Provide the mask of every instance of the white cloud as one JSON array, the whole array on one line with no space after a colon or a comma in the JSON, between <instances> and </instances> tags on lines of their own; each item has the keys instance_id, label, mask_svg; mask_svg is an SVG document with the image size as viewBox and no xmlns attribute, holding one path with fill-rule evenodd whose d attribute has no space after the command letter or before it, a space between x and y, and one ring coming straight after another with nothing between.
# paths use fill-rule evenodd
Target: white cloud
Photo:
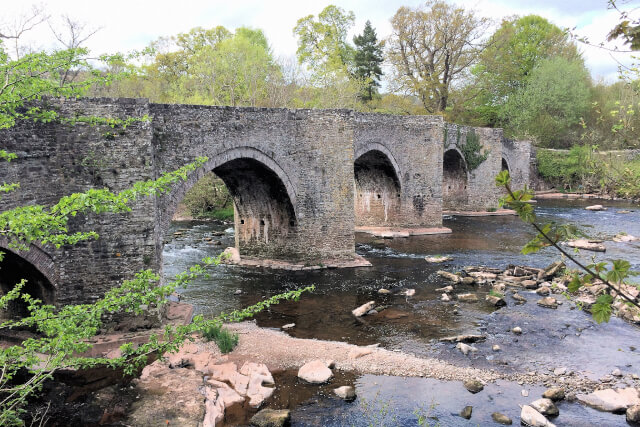
<instances>
[{"instance_id":1,"label":"white cloud","mask_svg":"<svg viewBox=\"0 0 640 427\"><path fill-rule=\"evenodd\" d=\"M209 27L220 25L233 29L243 25L263 29L269 40L276 56L293 56L297 47L292 31L298 19L309 14L316 14L329 4L336 4L346 10L354 10L357 22L351 34L362 31L366 19L371 21L381 39L391 32L389 20L400 6L417 6L425 2L414 0L399 1L372 0L296 1L274 0L267 1L251 0L188 0L181 2L162 0L151 1L131 0L112 0L108 2L96 2L84 0L50 0L44 5L53 18L67 14L93 28L102 27L86 44L95 53L103 53L139 49L161 36L167 36L186 31L196 26ZM561 27L576 28L576 33L588 37L591 42L601 42L618 20L617 13L606 9L606 3L602 0L538 0L534 2L523 0L455 0L461 6L474 9L482 15L490 17L498 23L504 17L512 15L539 14ZM602 77L613 78L617 69L617 62L605 51L584 46L583 50L587 65L596 78ZM5 19L27 9L24 2L12 0L0 0L0 8ZM52 45L54 41L48 28L43 26L31 35L35 46L47 47ZM617 54L616 58L622 62L629 64L629 55Z\"/></svg>"}]
</instances>

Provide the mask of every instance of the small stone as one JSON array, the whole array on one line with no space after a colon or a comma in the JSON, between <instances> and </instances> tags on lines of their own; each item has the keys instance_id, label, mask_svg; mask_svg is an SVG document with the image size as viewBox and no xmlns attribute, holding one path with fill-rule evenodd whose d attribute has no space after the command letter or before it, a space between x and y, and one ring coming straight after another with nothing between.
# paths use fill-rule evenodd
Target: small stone
<instances>
[{"instance_id":1,"label":"small stone","mask_svg":"<svg viewBox=\"0 0 640 427\"><path fill-rule=\"evenodd\" d=\"M616 368L611 372L611 376L612 375L616 377L622 377L623 375L620 369Z\"/></svg>"},{"instance_id":2,"label":"small stone","mask_svg":"<svg viewBox=\"0 0 640 427\"><path fill-rule=\"evenodd\" d=\"M479 351L474 347L467 344L465 344L461 342L459 342L456 346L456 348L460 350L465 356L469 354L467 353L473 352L471 353Z\"/></svg>"},{"instance_id":3,"label":"small stone","mask_svg":"<svg viewBox=\"0 0 640 427\"><path fill-rule=\"evenodd\" d=\"M427 256L426 255L425 260L430 263L441 263L453 260L453 258L449 256L436 255L434 256Z\"/></svg>"},{"instance_id":4,"label":"small stone","mask_svg":"<svg viewBox=\"0 0 640 427\"><path fill-rule=\"evenodd\" d=\"M542 395L543 398L547 398L552 400L555 401L563 400L565 397L565 392L563 388L554 387L547 389Z\"/></svg>"},{"instance_id":5,"label":"small stone","mask_svg":"<svg viewBox=\"0 0 640 427\"><path fill-rule=\"evenodd\" d=\"M252 426L261 427L283 427L289 424L291 418L289 409L276 410L270 409L263 409L257 413L252 417L250 421Z\"/></svg>"},{"instance_id":6,"label":"small stone","mask_svg":"<svg viewBox=\"0 0 640 427\"><path fill-rule=\"evenodd\" d=\"M479 380L475 379L471 380L468 380L463 383L464 387L470 392L474 394L479 392L483 390L484 389L484 385Z\"/></svg>"},{"instance_id":7,"label":"small stone","mask_svg":"<svg viewBox=\"0 0 640 427\"><path fill-rule=\"evenodd\" d=\"M492 412L492 419L497 423L504 425L512 425L512 420L507 416L503 414L498 412L494 412L493 414Z\"/></svg>"},{"instance_id":8,"label":"small stone","mask_svg":"<svg viewBox=\"0 0 640 427\"><path fill-rule=\"evenodd\" d=\"M639 377L638 375L634 373L635 374L631 374L631 378L635 380L636 380L640 379L640 375Z\"/></svg>"},{"instance_id":9,"label":"small stone","mask_svg":"<svg viewBox=\"0 0 640 427\"><path fill-rule=\"evenodd\" d=\"M607 209L607 208L602 205L598 204L597 205L593 205L585 207L585 210L596 211L608 210Z\"/></svg>"},{"instance_id":10,"label":"small stone","mask_svg":"<svg viewBox=\"0 0 640 427\"><path fill-rule=\"evenodd\" d=\"M441 271L437 271L437 275L438 275L444 278L453 282L454 283L458 283L462 281L462 278L458 275L445 271L439 270Z\"/></svg>"},{"instance_id":11,"label":"small stone","mask_svg":"<svg viewBox=\"0 0 640 427\"><path fill-rule=\"evenodd\" d=\"M452 301L451 300L451 299L447 293L443 293L441 296L441 301L446 302Z\"/></svg>"},{"instance_id":12,"label":"small stone","mask_svg":"<svg viewBox=\"0 0 640 427\"><path fill-rule=\"evenodd\" d=\"M470 277L469 276L462 278L462 279L461 283L468 286L474 284L475 280L473 277Z\"/></svg>"},{"instance_id":13,"label":"small stone","mask_svg":"<svg viewBox=\"0 0 640 427\"><path fill-rule=\"evenodd\" d=\"M492 346L492 350L495 352L501 351L501 347L498 345L496 344Z\"/></svg>"},{"instance_id":14,"label":"small stone","mask_svg":"<svg viewBox=\"0 0 640 427\"><path fill-rule=\"evenodd\" d=\"M404 295L409 296L414 296L416 292L415 289L407 289L400 294Z\"/></svg>"},{"instance_id":15,"label":"small stone","mask_svg":"<svg viewBox=\"0 0 640 427\"><path fill-rule=\"evenodd\" d=\"M387 289L382 288L378 290L378 293L381 294L391 294L391 291Z\"/></svg>"},{"instance_id":16,"label":"small stone","mask_svg":"<svg viewBox=\"0 0 640 427\"><path fill-rule=\"evenodd\" d=\"M449 293L453 292L454 289L453 286L449 285L442 288L438 288L434 290L437 292L440 292Z\"/></svg>"},{"instance_id":17,"label":"small stone","mask_svg":"<svg viewBox=\"0 0 640 427\"><path fill-rule=\"evenodd\" d=\"M640 404L635 405L631 406L626 410L626 418L627 422L631 422L640 423Z\"/></svg>"},{"instance_id":18,"label":"small stone","mask_svg":"<svg viewBox=\"0 0 640 427\"><path fill-rule=\"evenodd\" d=\"M521 390L521 395L524 397L528 397L529 395L529 394L528 390L524 389Z\"/></svg>"},{"instance_id":19,"label":"small stone","mask_svg":"<svg viewBox=\"0 0 640 427\"><path fill-rule=\"evenodd\" d=\"M512 294L511 297L519 303L526 303L527 301L527 299L520 295L520 294L516 292Z\"/></svg>"},{"instance_id":20,"label":"small stone","mask_svg":"<svg viewBox=\"0 0 640 427\"><path fill-rule=\"evenodd\" d=\"M558 409L551 399L545 398L541 398L531 403L530 406L532 407L542 414L546 416L556 416L560 413Z\"/></svg>"},{"instance_id":21,"label":"small stone","mask_svg":"<svg viewBox=\"0 0 640 427\"><path fill-rule=\"evenodd\" d=\"M537 304L542 307L556 309L558 306L558 302L555 298L551 297L545 297L537 301Z\"/></svg>"},{"instance_id":22,"label":"small stone","mask_svg":"<svg viewBox=\"0 0 640 427\"><path fill-rule=\"evenodd\" d=\"M360 317L365 315L366 314L372 309L373 309L375 305L375 301L370 301L368 302L353 310L352 309L352 314L356 317Z\"/></svg>"},{"instance_id":23,"label":"small stone","mask_svg":"<svg viewBox=\"0 0 640 427\"><path fill-rule=\"evenodd\" d=\"M234 295L238 295L242 294L242 290L241 289L237 289L234 293Z\"/></svg>"},{"instance_id":24,"label":"small stone","mask_svg":"<svg viewBox=\"0 0 640 427\"><path fill-rule=\"evenodd\" d=\"M346 401L351 401L355 400L356 396L356 395L354 387L350 386L343 386L338 388L334 389L334 393L339 397Z\"/></svg>"},{"instance_id":25,"label":"small stone","mask_svg":"<svg viewBox=\"0 0 640 427\"><path fill-rule=\"evenodd\" d=\"M473 410L472 406L465 406L461 412L460 411L460 416L463 418L467 419L467 420L471 418L472 414L472 410Z\"/></svg>"},{"instance_id":26,"label":"small stone","mask_svg":"<svg viewBox=\"0 0 640 427\"><path fill-rule=\"evenodd\" d=\"M518 335L522 334L522 330L520 326L519 328L518 326L513 328L512 327L511 332Z\"/></svg>"},{"instance_id":27,"label":"small stone","mask_svg":"<svg viewBox=\"0 0 640 427\"><path fill-rule=\"evenodd\" d=\"M538 287L538 282L535 280L523 280L521 283L523 287L524 287L527 289L537 289Z\"/></svg>"},{"instance_id":28,"label":"small stone","mask_svg":"<svg viewBox=\"0 0 640 427\"><path fill-rule=\"evenodd\" d=\"M284 331L285 330L295 327L295 323L288 323L290 324L286 324L281 327Z\"/></svg>"},{"instance_id":29,"label":"small stone","mask_svg":"<svg viewBox=\"0 0 640 427\"><path fill-rule=\"evenodd\" d=\"M550 294L551 292L550 288L547 286L540 286L536 291L537 294L542 296L546 296Z\"/></svg>"},{"instance_id":30,"label":"small stone","mask_svg":"<svg viewBox=\"0 0 640 427\"><path fill-rule=\"evenodd\" d=\"M565 367L557 367L559 368L555 368L553 372L554 374L554 375L558 376L563 375L567 372L567 368Z\"/></svg>"}]
</instances>

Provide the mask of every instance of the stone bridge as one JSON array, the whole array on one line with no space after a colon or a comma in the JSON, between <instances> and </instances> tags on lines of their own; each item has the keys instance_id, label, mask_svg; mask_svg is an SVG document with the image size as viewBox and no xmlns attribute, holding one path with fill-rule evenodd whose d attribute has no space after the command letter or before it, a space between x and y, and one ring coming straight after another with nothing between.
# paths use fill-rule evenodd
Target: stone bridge
<instances>
[{"instance_id":1,"label":"stone bridge","mask_svg":"<svg viewBox=\"0 0 640 427\"><path fill-rule=\"evenodd\" d=\"M382 227L407 230L415 234L442 231L442 210L483 210L496 207L499 194L492 178L507 166L520 184L529 181L530 144L503 140L502 130L471 128L444 123L440 116L397 116L358 113L347 110L299 110L150 104L147 100L119 99L82 99L50 102L65 116L138 117L148 115L152 120L134 123L123 131L99 125L23 122L0 133L0 147L18 155L17 159L0 167L0 181L21 183L20 189L0 198L0 211L26 204L54 204L61 196L95 187L121 191L137 181L155 178L194 160L198 156L208 156L208 163L165 195L140 201L129 214L90 215L72 220L71 230L96 230L100 236L98 240L60 248L34 246L29 252L9 251L5 241L0 243L8 258L1 264L0 285L5 293L21 276L29 279L29 291L51 303L62 304L92 301L143 267L161 271L163 242L172 218L185 193L209 170L223 179L235 201L236 244L242 256L312 263L352 260L355 256L355 227L363 230ZM479 154L484 159L472 169L468 164L470 142L480 147Z\"/></svg>"}]
</instances>

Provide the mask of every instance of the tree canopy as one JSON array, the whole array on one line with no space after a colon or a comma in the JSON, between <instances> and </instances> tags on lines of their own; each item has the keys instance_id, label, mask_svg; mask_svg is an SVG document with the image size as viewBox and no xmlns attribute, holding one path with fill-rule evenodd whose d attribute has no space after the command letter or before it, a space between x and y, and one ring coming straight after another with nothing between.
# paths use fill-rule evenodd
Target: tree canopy
<instances>
[{"instance_id":1,"label":"tree canopy","mask_svg":"<svg viewBox=\"0 0 640 427\"><path fill-rule=\"evenodd\" d=\"M358 78L364 81L365 89L363 96L363 100L371 100L377 89L380 85L380 77L383 75L381 67L383 60L382 44L378 41L376 33L369 20L366 23L362 34L354 36L353 40L356 47L354 58L355 74Z\"/></svg>"}]
</instances>

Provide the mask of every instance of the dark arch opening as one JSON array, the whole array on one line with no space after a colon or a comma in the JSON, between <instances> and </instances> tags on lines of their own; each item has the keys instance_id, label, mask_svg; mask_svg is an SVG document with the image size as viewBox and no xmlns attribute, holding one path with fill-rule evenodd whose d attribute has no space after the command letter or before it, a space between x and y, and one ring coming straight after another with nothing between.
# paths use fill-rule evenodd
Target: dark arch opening
<instances>
[{"instance_id":1,"label":"dark arch opening","mask_svg":"<svg viewBox=\"0 0 640 427\"><path fill-rule=\"evenodd\" d=\"M297 220L294 207L286 186L278 173L260 161L249 157L239 157L213 167L212 171L224 184L232 200L235 222L235 245L243 256L282 259L293 259L296 248L290 244L290 238L295 234L297 227ZM206 174L190 188L195 190L202 180L210 180L213 175ZM191 197L189 189L182 198Z\"/></svg>"},{"instance_id":2,"label":"dark arch opening","mask_svg":"<svg viewBox=\"0 0 640 427\"><path fill-rule=\"evenodd\" d=\"M466 205L468 199L467 192L467 177L466 166L463 158L457 150L450 149L444 153L443 164L443 209L448 210L458 210Z\"/></svg>"},{"instance_id":3,"label":"dark arch opening","mask_svg":"<svg viewBox=\"0 0 640 427\"><path fill-rule=\"evenodd\" d=\"M356 159L354 165L355 189L355 204L356 226L374 226L393 223L399 214L401 201L400 202L401 189L398 174L389 158L383 152L376 150L370 150Z\"/></svg>"},{"instance_id":4,"label":"dark arch opening","mask_svg":"<svg viewBox=\"0 0 640 427\"><path fill-rule=\"evenodd\" d=\"M34 265L18 255L3 248L0 251L4 252L4 258L0 265L0 291L5 294L12 290L23 278L27 281L25 286L22 289L22 293L28 294L35 298L39 299L45 304L55 304L55 291L54 287L44 274L37 269ZM13 319L25 317L29 314L26 303L20 299L11 301L6 309L0 311L0 317Z\"/></svg>"},{"instance_id":5,"label":"dark arch opening","mask_svg":"<svg viewBox=\"0 0 640 427\"><path fill-rule=\"evenodd\" d=\"M502 158L501 163L501 170L504 171L510 171L508 164L505 158Z\"/></svg>"}]
</instances>

